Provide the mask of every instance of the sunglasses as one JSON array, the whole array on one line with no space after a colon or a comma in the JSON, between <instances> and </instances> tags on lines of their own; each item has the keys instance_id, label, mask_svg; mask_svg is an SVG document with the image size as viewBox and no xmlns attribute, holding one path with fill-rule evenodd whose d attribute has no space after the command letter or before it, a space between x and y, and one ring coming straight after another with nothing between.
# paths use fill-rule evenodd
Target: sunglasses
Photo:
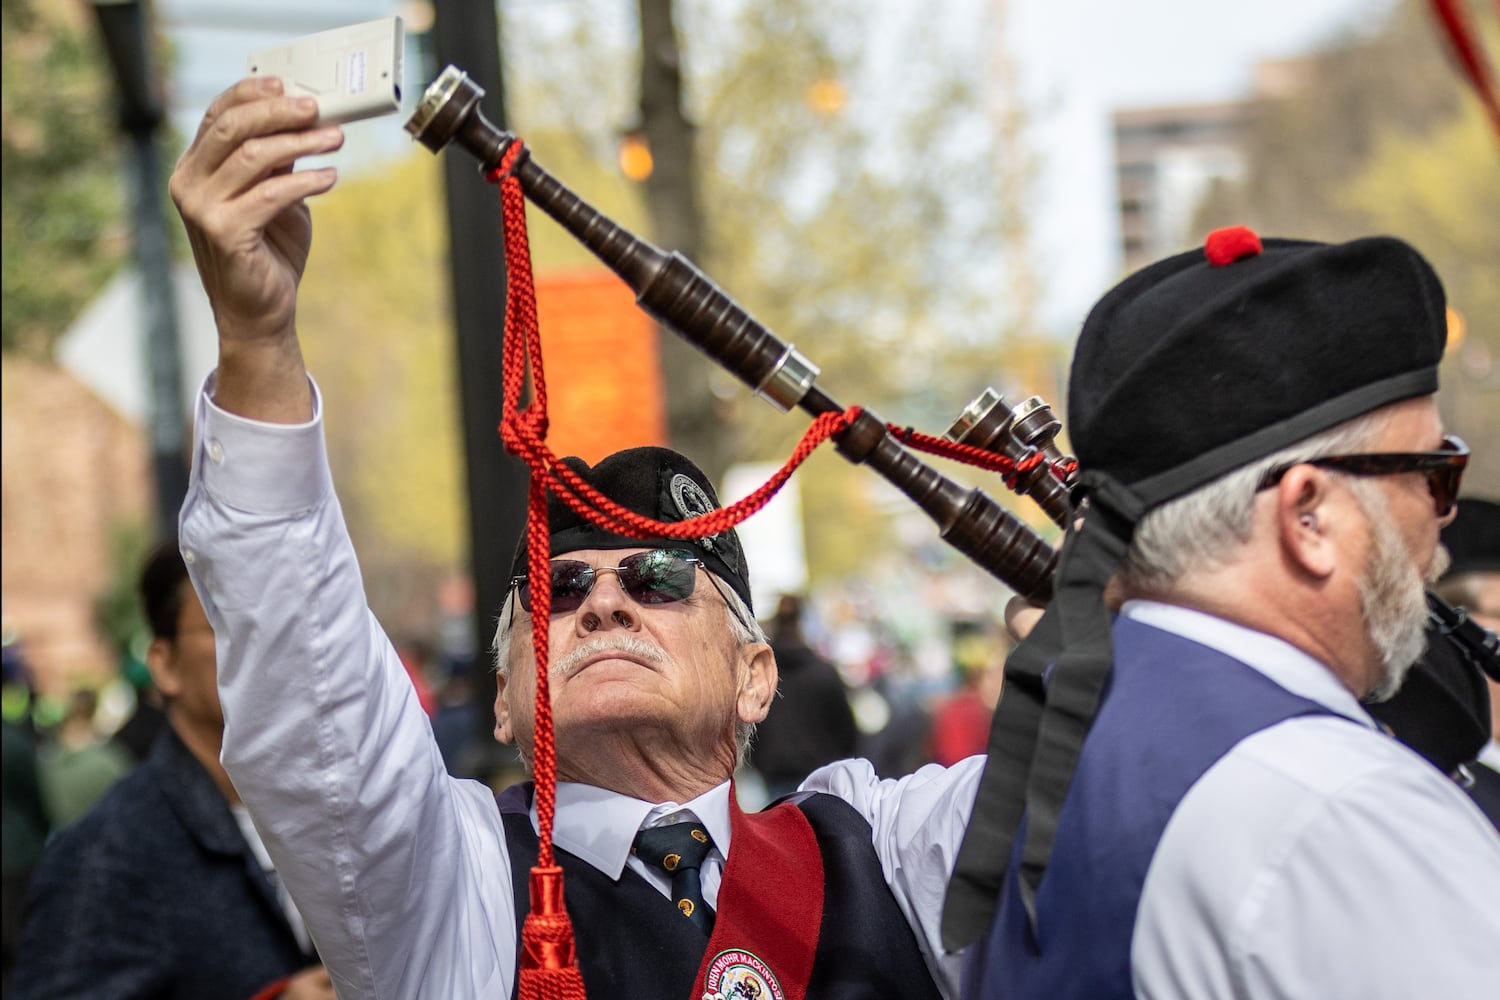
<instances>
[{"instance_id":1,"label":"sunglasses","mask_svg":"<svg viewBox=\"0 0 1500 1000\"><path fill-rule=\"evenodd\" d=\"M696 569L703 563L685 551L673 549L653 549L631 555L621 560L617 567L595 567L581 560L557 559L551 561L551 614L570 613L582 605L602 573L614 573L622 589L636 602L643 605L661 605L683 601L694 593L697 578ZM522 575L512 581L521 607L529 613L531 609L529 580Z\"/></svg>"},{"instance_id":2,"label":"sunglasses","mask_svg":"<svg viewBox=\"0 0 1500 1000\"><path fill-rule=\"evenodd\" d=\"M1438 517L1446 516L1453 508L1457 500L1460 484L1470 453L1468 446L1456 436L1446 436L1439 451L1404 453L1372 453L1322 457L1294 463L1272 469L1261 480L1258 489L1266 489L1278 484L1288 471L1296 465L1311 465L1360 476L1377 476L1419 472L1425 475Z\"/></svg>"}]
</instances>

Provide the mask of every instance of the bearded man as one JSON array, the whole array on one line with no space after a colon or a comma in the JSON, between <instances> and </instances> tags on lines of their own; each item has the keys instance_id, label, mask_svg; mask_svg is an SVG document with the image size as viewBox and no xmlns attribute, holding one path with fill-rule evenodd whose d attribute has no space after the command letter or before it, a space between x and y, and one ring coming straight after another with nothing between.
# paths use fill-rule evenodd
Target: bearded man
<instances>
[{"instance_id":1,"label":"bearded man","mask_svg":"<svg viewBox=\"0 0 1500 1000\"><path fill-rule=\"evenodd\" d=\"M1062 551L1055 600L1011 662L984 778L947 902L944 943L956 948L982 933L966 964L964 995L976 997L1490 997L1500 976L1500 838L1457 787L1378 727L1359 702L1392 694L1424 649L1425 583L1443 571L1439 531L1451 518L1468 449L1444 431L1434 394L1446 333L1444 293L1430 265L1405 242L1377 237L1338 245L1260 238L1243 228L1214 233L1204 248L1155 263L1107 293L1084 324L1070 376L1069 426L1088 503Z\"/></svg>"}]
</instances>

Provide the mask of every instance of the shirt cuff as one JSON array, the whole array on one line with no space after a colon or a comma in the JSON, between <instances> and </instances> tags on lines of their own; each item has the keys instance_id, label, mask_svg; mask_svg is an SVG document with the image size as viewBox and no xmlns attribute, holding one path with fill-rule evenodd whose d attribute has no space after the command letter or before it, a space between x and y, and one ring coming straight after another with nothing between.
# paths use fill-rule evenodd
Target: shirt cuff
<instances>
[{"instance_id":1,"label":"shirt cuff","mask_svg":"<svg viewBox=\"0 0 1500 1000\"><path fill-rule=\"evenodd\" d=\"M196 409L192 478L212 497L236 509L254 514L283 515L300 513L318 506L333 489L323 432L321 394L314 380L308 376L313 399L313 418L302 424L267 423L238 416L218 407L212 399L217 373L210 373L199 395Z\"/></svg>"}]
</instances>

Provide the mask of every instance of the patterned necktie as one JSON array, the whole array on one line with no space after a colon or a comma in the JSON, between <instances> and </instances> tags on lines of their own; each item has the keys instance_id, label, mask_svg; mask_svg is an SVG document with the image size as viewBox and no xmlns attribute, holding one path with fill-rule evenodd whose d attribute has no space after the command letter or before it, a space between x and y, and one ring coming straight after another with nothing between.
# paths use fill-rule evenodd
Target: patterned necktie
<instances>
[{"instance_id":1,"label":"patterned necktie","mask_svg":"<svg viewBox=\"0 0 1500 1000\"><path fill-rule=\"evenodd\" d=\"M699 869L713 844L705 828L699 823L690 821L642 830L634 838L632 852L643 861L664 871L671 877L671 897L678 910L708 936L712 932L714 916L702 895Z\"/></svg>"}]
</instances>

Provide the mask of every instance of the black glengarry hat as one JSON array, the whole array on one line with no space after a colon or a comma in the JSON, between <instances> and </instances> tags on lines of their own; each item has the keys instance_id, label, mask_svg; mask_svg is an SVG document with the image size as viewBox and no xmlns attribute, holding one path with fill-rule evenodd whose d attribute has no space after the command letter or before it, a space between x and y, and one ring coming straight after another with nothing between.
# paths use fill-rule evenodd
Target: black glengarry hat
<instances>
[{"instance_id":1,"label":"black glengarry hat","mask_svg":"<svg viewBox=\"0 0 1500 1000\"><path fill-rule=\"evenodd\" d=\"M676 523L710 512L722 506L710 481L703 471L682 454L667 448L651 446L627 449L611 454L592 467L578 456L560 460L598 491L631 511L658 521ZM739 537L734 529L690 541L661 537L636 538L612 532L583 518L553 493L548 495L548 517L551 558L576 550L666 547L689 549L711 572L728 584L753 612L748 569ZM527 574L526 540L523 535L513 560L512 577L521 577Z\"/></svg>"}]
</instances>

